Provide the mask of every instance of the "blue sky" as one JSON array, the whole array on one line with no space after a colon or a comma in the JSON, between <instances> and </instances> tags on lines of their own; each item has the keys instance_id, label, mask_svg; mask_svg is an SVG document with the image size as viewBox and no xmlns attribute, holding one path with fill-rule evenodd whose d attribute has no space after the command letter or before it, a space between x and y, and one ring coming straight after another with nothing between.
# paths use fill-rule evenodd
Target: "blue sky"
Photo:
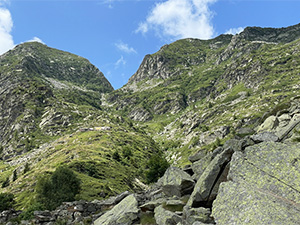
<instances>
[{"instance_id":1,"label":"blue sky","mask_svg":"<svg viewBox=\"0 0 300 225\"><path fill-rule=\"evenodd\" d=\"M161 46L182 38L191 37L205 39L213 38L223 33L236 33L248 26L273 27L284 27L300 23L300 0L203 0L0 0L0 54L23 42L35 40L40 41L51 47L70 52L87 58L103 72L115 89L122 87L136 71L146 54L151 54L159 50Z\"/></svg>"}]
</instances>

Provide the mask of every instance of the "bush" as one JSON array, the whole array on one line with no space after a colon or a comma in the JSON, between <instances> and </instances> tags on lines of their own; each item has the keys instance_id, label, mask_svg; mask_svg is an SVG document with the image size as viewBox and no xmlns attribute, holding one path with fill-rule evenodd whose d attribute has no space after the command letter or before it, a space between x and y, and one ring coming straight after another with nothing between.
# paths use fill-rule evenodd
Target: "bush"
<instances>
[{"instance_id":1,"label":"bush","mask_svg":"<svg viewBox=\"0 0 300 225\"><path fill-rule=\"evenodd\" d=\"M129 159L130 159L131 155L132 157L132 152L130 148L126 146L123 150L123 157Z\"/></svg>"},{"instance_id":2,"label":"bush","mask_svg":"<svg viewBox=\"0 0 300 225\"><path fill-rule=\"evenodd\" d=\"M14 203L15 203L14 199L14 195L10 193L0 193L0 211L8 210L8 209L12 208Z\"/></svg>"},{"instance_id":3,"label":"bush","mask_svg":"<svg viewBox=\"0 0 300 225\"><path fill-rule=\"evenodd\" d=\"M146 166L147 166L148 170L146 172L146 177L147 183L153 183L157 181L160 177L162 177L169 166L169 164L167 161L164 157L162 153L159 153L152 155L148 162Z\"/></svg>"},{"instance_id":4,"label":"bush","mask_svg":"<svg viewBox=\"0 0 300 225\"><path fill-rule=\"evenodd\" d=\"M68 168L64 167L58 167L52 175L43 177L38 180L36 188L37 196L37 201L43 205L46 209L53 210L63 202L70 201L75 201L75 195L79 193L80 189L80 181L74 173L73 171Z\"/></svg>"},{"instance_id":5,"label":"bush","mask_svg":"<svg viewBox=\"0 0 300 225\"><path fill-rule=\"evenodd\" d=\"M10 185L10 181L8 176L6 179L2 184L2 188L8 187Z\"/></svg>"},{"instance_id":6,"label":"bush","mask_svg":"<svg viewBox=\"0 0 300 225\"><path fill-rule=\"evenodd\" d=\"M39 211L44 210L43 206L39 203L34 203L32 204L24 211L20 214L19 218L22 220L30 220L34 218L34 211Z\"/></svg>"},{"instance_id":7,"label":"bush","mask_svg":"<svg viewBox=\"0 0 300 225\"><path fill-rule=\"evenodd\" d=\"M113 155L112 156L113 159L119 162L121 161L121 158L118 152L119 151L114 151Z\"/></svg>"},{"instance_id":8,"label":"bush","mask_svg":"<svg viewBox=\"0 0 300 225\"><path fill-rule=\"evenodd\" d=\"M29 170L30 172L30 167L27 161L24 168L23 174L26 174Z\"/></svg>"}]
</instances>

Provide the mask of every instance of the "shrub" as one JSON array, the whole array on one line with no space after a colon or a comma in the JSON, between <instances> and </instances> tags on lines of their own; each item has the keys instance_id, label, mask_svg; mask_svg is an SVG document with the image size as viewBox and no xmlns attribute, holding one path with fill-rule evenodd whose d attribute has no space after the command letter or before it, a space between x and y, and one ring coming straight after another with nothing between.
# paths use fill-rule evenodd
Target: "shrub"
<instances>
[{"instance_id":1,"label":"shrub","mask_svg":"<svg viewBox=\"0 0 300 225\"><path fill-rule=\"evenodd\" d=\"M169 164L161 152L153 155L152 155L148 162L146 166L148 169L146 172L146 177L147 183L152 183L156 182L159 178L163 176L166 170L169 166Z\"/></svg>"},{"instance_id":2,"label":"shrub","mask_svg":"<svg viewBox=\"0 0 300 225\"><path fill-rule=\"evenodd\" d=\"M30 167L28 163L29 162L26 162L23 173L26 174L29 170L30 172Z\"/></svg>"},{"instance_id":3,"label":"shrub","mask_svg":"<svg viewBox=\"0 0 300 225\"><path fill-rule=\"evenodd\" d=\"M132 152L130 148L126 146L123 150L123 157L129 159L130 159L131 155L132 157Z\"/></svg>"},{"instance_id":4,"label":"shrub","mask_svg":"<svg viewBox=\"0 0 300 225\"><path fill-rule=\"evenodd\" d=\"M74 173L73 171L68 168L64 167L60 167L51 175L42 177L38 180L36 188L38 202L42 204L46 209L53 210L63 202L68 201L75 201L75 195L79 193L80 189L80 181Z\"/></svg>"},{"instance_id":5,"label":"shrub","mask_svg":"<svg viewBox=\"0 0 300 225\"><path fill-rule=\"evenodd\" d=\"M121 158L118 152L119 151L114 151L113 155L112 156L113 159L119 162L121 161Z\"/></svg>"},{"instance_id":6,"label":"shrub","mask_svg":"<svg viewBox=\"0 0 300 225\"><path fill-rule=\"evenodd\" d=\"M13 173L13 181L17 180L17 170L14 170Z\"/></svg>"},{"instance_id":7,"label":"shrub","mask_svg":"<svg viewBox=\"0 0 300 225\"><path fill-rule=\"evenodd\" d=\"M10 185L10 181L8 176L6 179L2 184L2 188L8 187Z\"/></svg>"},{"instance_id":8,"label":"shrub","mask_svg":"<svg viewBox=\"0 0 300 225\"><path fill-rule=\"evenodd\" d=\"M8 210L8 209L12 208L14 203L15 203L14 199L14 195L10 193L0 193L0 211Z\"/></svg>"},{"instance_id":9,"label":"shrub","mask_svg":"<svg viewBox=\"0 0 300 225\"><path fill-rule=\"evenodd\" d=\"M20 217L21 220L30 220L34 218L34 211L40 211L44 209L42 205L39 203L33 203L33 204L29 206L26 210L21 213L19 217Z\"/></svg>"}]
</instances>

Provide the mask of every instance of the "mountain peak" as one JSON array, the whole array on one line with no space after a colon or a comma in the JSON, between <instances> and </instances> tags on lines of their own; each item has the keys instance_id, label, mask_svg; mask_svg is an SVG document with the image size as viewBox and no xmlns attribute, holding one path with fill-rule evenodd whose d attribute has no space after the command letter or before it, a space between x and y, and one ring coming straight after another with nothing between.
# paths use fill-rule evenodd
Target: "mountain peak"
<instances>
[{"instance_id":1,"label":"mountain peak","mask_svg":"<svg viewBox=\"0 0 300 225\"><path fill-rule=\"evenodd\" d=\"M27 42L19 45L5 54L0 58L0 62L10 61L10 64L14 64L18 71L24 70L23 75L38 76L38 77L54 79L60 81L73 83L74 84L90 90L102 92L109 92L113 90L112 86L100 71L86 59L74 54L49 47L47 45L37 42Z\"/></svg>"},{"instance_id":2,"label":"mountain peak","mask_svg":"<svg viewBox=\"0 0 300 225\"><path fill-rule=\"evenodd\" d=\"M299 24L291 26L280 28L270 28L252 27L248 27L244 29L244 31L239 34L240 37L249 41L264 41L268 42L285 43L291 42L299 38L300 38L300 24Z\"/></svg>"}]
</instances>

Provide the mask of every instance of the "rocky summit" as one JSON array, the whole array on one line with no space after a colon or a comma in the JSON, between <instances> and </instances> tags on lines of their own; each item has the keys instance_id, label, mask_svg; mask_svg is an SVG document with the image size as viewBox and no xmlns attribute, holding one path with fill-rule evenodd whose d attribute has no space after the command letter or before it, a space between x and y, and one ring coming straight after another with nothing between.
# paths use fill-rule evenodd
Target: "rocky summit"
<instances>
[{"instance_id":1,"label":"rocky summit","mask_svg":"<svg viewBox=\"0 0 300 225\"><path fill-rule=\"evenodd\" d=\"M0 187L0 224L105 224L109 225L154 224L160 225L241 224L299 224L300 200L300 25L283 28L270 28L248 27L238 35L221 35L211 40L183 39L162 47L158 52L146 56L137 71L121 89L114 90L102 73L86 59L33 42L19 45L12 50L0 56Z\"/></svg>"}]
</instances>

